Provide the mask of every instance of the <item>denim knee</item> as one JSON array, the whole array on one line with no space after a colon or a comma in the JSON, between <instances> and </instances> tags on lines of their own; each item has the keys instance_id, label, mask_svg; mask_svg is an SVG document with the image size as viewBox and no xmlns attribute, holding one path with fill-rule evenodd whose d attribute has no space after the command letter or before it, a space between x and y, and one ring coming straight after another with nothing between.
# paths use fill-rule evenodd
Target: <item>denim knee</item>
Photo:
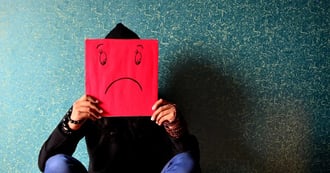
<instances>
[{"instance_id":1,"label":"denim knee","mask_svg":"<svg viewBox=\"0 0 330 173\"><path fill-rule=\"evenodd\" d=\"M194 172L195 162L190 154L191 153L185 152L184 153L180 153L174 156L165 166L162 171L162 173L179 173L177 172L184 173L189 173Z\"/></svg>"},{"instance_id":2,"label":"denim knee","mask_svg":"<svg viewBox=\"0 0 330 173\"><path fill-rule=\"evenodd\" d=\"M81 172L81 173L85 172L87 173L87 171L83 165L76 159L70 156L63 154L58 154L49 158L46 162L45 169L44 173L72 173Z\"/></svg>"}]
</instances>

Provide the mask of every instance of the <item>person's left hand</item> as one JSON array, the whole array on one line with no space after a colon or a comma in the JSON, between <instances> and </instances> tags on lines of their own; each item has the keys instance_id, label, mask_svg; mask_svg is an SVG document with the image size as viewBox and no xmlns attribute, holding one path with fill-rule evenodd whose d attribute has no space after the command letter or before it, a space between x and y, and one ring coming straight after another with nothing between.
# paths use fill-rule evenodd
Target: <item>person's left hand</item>
<instances>
[{"instance_id":1,"label":"person's left hand","mask_svg":"<svg viewBox=\"0 0 330 173\"><path fill-rule=\"evenodd\" d=\"M170 123L171 123L175 121L177 117L176 112L177 112L176 107L176 105L165 100L161 99L160 99L156 101L152 107L153 112L154 111L151 117L152 122L153 121L155 121L156 124L161 125L166 121L167 121Z\"/></svg>"}]
</instances>

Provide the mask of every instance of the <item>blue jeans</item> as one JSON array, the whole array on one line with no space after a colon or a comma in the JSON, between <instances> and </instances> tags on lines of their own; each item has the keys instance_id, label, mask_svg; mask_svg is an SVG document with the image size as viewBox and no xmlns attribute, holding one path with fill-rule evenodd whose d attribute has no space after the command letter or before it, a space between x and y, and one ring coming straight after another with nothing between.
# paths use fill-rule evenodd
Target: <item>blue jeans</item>
<instances>
[{"instance_id":1,"label":"blue jeans","mask_svg":"<svg viewBox=\"0 0 330 173\"><path fill-rule=\"evenodd\" d=\"M62 154L58 154L51 157L47 160L45 168L44 173L88 173L88 172L81 162L74 158L70 156ZM174 156L164 167L161 173L189 173L193 171L195 164L190 154L185 152L184 153L180 153Z\"/></svg>"},{"instance_id":2,"label":"blue jeans","mask_svg":"<svg viewBox=\"0 0 330 173\"><path fill-rule=\"evenodd\" d=\"M44 173L88 173L88 172L82 163L76 159L74 157L63 154L58 154L49 158L46 162Z\"/></svg>"},{"instance_id":3,"label":"blue jeans","mask_svg":"<svg viewBox=\"0 0 330 173\"><path fill-rule=\"evenodd\" d=\"M167 164L166 164L161 172L162 173L188 173L195 172L194 169L196 167L195 163L196 164L189 153L185 152L175 155Z\"/></svg>"}]
</instances>

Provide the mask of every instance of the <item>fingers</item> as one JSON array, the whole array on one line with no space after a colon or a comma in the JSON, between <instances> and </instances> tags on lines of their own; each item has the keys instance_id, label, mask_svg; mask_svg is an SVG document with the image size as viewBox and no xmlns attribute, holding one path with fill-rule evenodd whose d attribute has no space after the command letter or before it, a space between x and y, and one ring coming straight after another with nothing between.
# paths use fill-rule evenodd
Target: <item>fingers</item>
<instances>
[{"instance_id":1,"label":"fingers","mask_svg":"<svg viewBox=\"0 0 330 173\"><path fill-rule=\"evenodd\" d=\"M76 108L78 109L79 118L80 116L83 119L89 119L93 120L100 119L101 117L100 113L96 111L95 110L95 109L85 106L85 107Z\"/></svg>"},{"instance_id":2,"label":"fingers","mask_svg":"<svg viewBox=\"0 0 330 173\"><path fill-rule=\"evenodd\" d=\"M71 119L76 120L80 120L89 119L94 120L102 118L100 114L104 111L98 106L99 101L90 96L84 95L76 101L73 105L73 111L71 117Z\"/></svg>"},{"instance_id":3,"label":"fingers","mask_svg":"<svg viewBox=\"0 0 330 173\"><path fill-rule=\"evenodd\" d=\"M77 102L77 107L80 107L81 109L81 111L86 112L86 111L88 112L92 111L96 112L101 113L103 112L101 108L98 107L98 102L94 103L89 101L82 101L78 103Z\"/></svg>"},{"instance_id":4,"label":"fingers","mask_svg":"<svg viewBox=\"0 0 330 173\"><path fill-rule=\"evenodd\" d=\"M153 109L155 111L162 103L163 105L165 101L162 99L160 99L156 101L152 107L152 111Z\"/></svg>"},{"instance_id":5,"label":"fingers","mask_svg":"<svg viewBox=\"0 0 330 173\"><path fill-rule=\"evenodd\" d=\"M168 102L162 99L160 99L156 101L152 108L154 111L154 112L151 117L151 119L153 122L154 120L156 124L161 125L166 121L173 122L176 118L176 105Z\"/></svg>"},{"instance_id":6,"label":"fingers","mask_svg":"<svg viewBox=\"0 0 330 173\"><path fill-rule=\"evenodd\" d=\"M91 96L85 95L82 96L82 97L77 100L78 101L89 101L89 102L97 104L99 101Z\"/></svg>"}]
</instances>

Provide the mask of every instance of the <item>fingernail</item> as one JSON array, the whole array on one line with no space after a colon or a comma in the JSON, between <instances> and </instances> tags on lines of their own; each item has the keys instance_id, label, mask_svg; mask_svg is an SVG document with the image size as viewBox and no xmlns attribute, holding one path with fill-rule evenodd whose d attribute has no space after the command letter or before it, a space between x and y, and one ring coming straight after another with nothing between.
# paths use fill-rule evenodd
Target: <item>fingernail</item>
<instances>
[{"instance_id":1,"label":"fingernail","mask_svg":"<svg viewBox=\"0 0 330 173\"><path fill-rule=\"evenodd\" d=\"M151 117L151 121L154 121L154 117Z\"/></svg>"}]
</instances>

